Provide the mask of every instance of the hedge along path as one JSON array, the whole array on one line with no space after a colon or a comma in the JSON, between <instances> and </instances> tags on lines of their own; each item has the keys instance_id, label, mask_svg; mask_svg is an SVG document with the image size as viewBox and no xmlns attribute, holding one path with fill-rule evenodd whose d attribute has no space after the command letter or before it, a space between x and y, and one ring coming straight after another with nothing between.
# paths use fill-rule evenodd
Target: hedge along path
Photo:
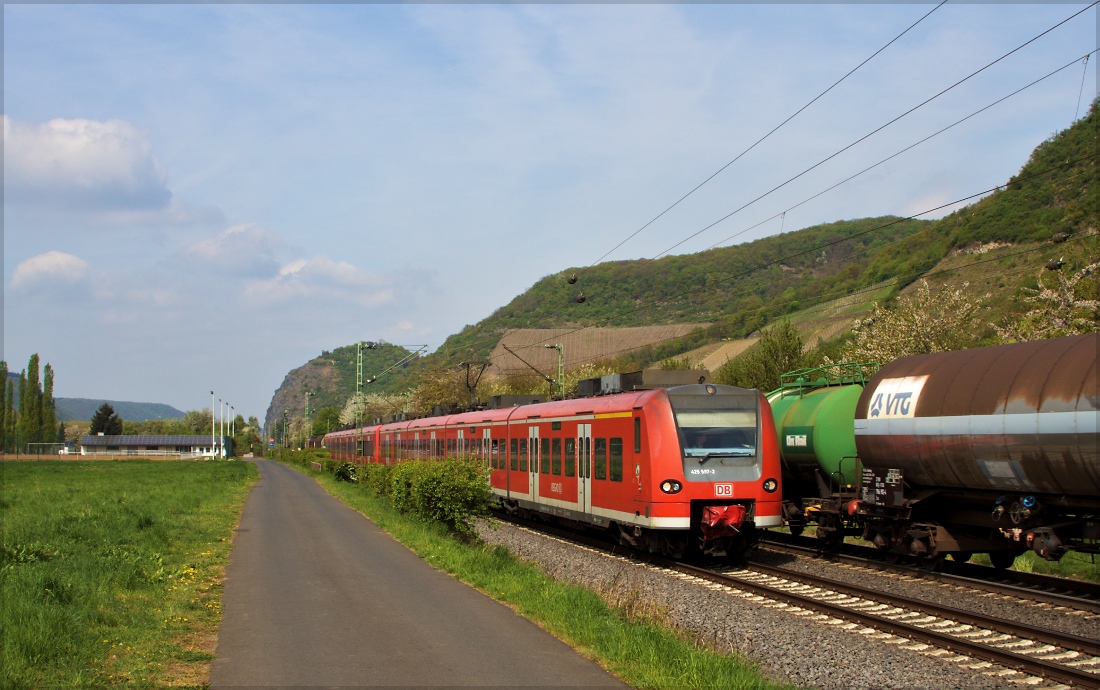
<instances>
[{"instance_id":1,"label":"hedge along path","mask_svg":"<svg viewBox=\"0 0 1100 690\"><path fill-rule=\"evenodd\" d=\"M519 560L504 547L492 547L457 536L441 524L395 510L387 499L378 496L364 483L339 482L330 474L297 468L314 477L325 490L365 516L434 567L445 572L506 605L597 662L630 686L648 688L790 688L763 678L756 665L742 657L722 654L698 647L680 633L649 617L629 615L625 608L612 606L589 589L557 581L545 575L536 565Z\"/></svg>"},{"instance_id":2,"label":"hedge along path","mask_svg":"<svg viewBox=\"0 0 1100 690\"><path fill-rule=\"evenodd\" d=\"M130 460L125 461L0 463L3 485L0 513L3 529L0 547L0 687L94 687L124 685L130 687L202 687L207 683L221 617L221 584L232 540L247 494L259 474L252 463Z\"/></svg>"}]
</instances>

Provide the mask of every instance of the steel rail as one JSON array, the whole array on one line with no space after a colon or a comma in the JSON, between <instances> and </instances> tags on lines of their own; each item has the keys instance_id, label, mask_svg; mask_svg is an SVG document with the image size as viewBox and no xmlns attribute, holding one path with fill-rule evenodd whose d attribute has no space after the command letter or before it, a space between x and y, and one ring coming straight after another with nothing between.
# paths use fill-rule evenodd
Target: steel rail
<instances>
[{"instance_id":1,"label":"steel rail","mask_svg":"<svg viewBox=\"0 0 1100 690\"><path fill-rule=\"evenodd\" d=\"M789 539L770 532L760 542L767 548L814 554L839 561L882 571L909 575L923 579L962 586L1044 603L1100 614L1100 599L1084 597L1100 596L1100 585L1063 578L1011 571L999 571L983 566L961 563L957 566L970 566L966 570L982 576L971 576L955 573L928 570L915 566L887 563L876 559L843 552L839 553L825 551L820 546L795 542L793 537ZM991 577L1005 577L1022 582L1029 582L1035 586L1080 592L1083 596L1040 590L1027 586L996 581L983 576L987 573L976 573L978 569L991 570ZM846 545L850 549L863 548Z\"/></svg>"},{"instance_id":2,"label":"steel rail","mask_svg":"<svg viewBox=\"0 0 1100 690\"><path fill-rule=\"evenodd\" d=\"M745 591L790 605L858 623L885 632L902 636L968 656L985 660L1012 669L1087 688L1100 689L1100 675L1071 667L961 638L901 621L893 620L818 599L808 595L793 592L627 548L585 535L510 516L500 516L505 521L621 556L628 556L649 564L718 584ZM833 585L852 586L821 578L812 586L837 591ZM904 607L923 611L927 602L912 600ZM793 574L816 580L813 576L782 571L782 579L793 580ZM859 594L859 598L874 599L883 594L867 589L868 594ZM1085 637L1067 636L1090 642ZM1047 630L1050 636L1063 634ZM991 626L980 624L984 629Z\"/></svg>"},{"instance_id":3,"label":"steel rail","mask_svg":"<svg viewBox=\"0 0 1100 690\"><path fill-rule=\"evenodd\" d=\"M776 567L753 563L746 566L747 570L761 573L874 601L892 606L918 610L938 617L984 628L1019 637L1023 637L1100 657L1100 640L1093 639L1018 622L1008 621L919 599L892 594L819 576L805 574Z\"/></svg>"}]
</instances>

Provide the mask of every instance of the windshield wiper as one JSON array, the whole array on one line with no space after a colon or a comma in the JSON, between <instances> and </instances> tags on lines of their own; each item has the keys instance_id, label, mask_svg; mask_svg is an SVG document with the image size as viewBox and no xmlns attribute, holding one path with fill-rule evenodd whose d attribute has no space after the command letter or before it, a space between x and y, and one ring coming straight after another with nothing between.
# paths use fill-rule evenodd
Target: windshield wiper
<instances>
[{"instance_id":1,"label":"windshield wiper","mask_svg":"<svg viewBox=\"0 0 1100 690\"><path fill-rule=\"evenodd\" d=\"M752 450L746 449L742 451L731 450L729 451L718 451L706 453L705 455L699 456L692 455L688 456L698 460L700 465L702 465L709 461L712 457L752 457L756 453Z\"/></svg>"}]
</instances>

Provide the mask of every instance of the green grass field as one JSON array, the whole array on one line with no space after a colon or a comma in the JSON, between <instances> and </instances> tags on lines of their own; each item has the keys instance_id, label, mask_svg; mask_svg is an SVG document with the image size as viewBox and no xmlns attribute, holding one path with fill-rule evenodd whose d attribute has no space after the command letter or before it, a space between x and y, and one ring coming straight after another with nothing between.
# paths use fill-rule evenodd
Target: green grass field
<instances>
[{"instance_id":1,"label":"green grass field","mask_svg":"<svg viewBox=\"0 0 1100 690\"><path fill-rule=\"evenodd\" d=\"M0 462L0 518L2 529L0 556L0 688L41 687L78 687L124 685L139 687L199 686L206 684L220 620L221 579L244 500L258 474L253 464L238 462L157 462L135 460L90 462Z\"/></svg>"},{"instance_id":2,"label":"green grass field","mask_svg":"<svg viewBox=\"0 0 1100 690\"><path fill-rule=\"evenodd\" d=\"M754 663L742 657L715 652L663 624L652 612L610 605L590 590L547 578L536 565L520 561L504 548L466 542L447 532L441 525L398 512L360 484L338 482L329 474L294 468L316 477L325 490L362 513L434 567L448 573L505 604L599 663L632 687L644 688L786 688L763 678Z\"/></svg>"}]
</instances>

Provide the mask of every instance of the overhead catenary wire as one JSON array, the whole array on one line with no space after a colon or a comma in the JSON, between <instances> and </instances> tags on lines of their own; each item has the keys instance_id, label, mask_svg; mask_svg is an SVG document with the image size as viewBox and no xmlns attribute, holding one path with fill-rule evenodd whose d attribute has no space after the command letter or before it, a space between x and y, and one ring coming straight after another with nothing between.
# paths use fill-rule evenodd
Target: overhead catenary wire
<instances>
[{"instance_id":1,"label":"overhead catenary wire","mask_svg":"<svg viewBox=\"0 0 1100 690\"><path fill-rule=\"evenodd\" d=\"M873 59L944 5L949 0L942 0L939 4L912 24L835 82L804 105L712 174L650 220L612 248L589 266L599 264L605 258L628 242L693 194L796 117Z\"/></svg>"},{"instance_id":2,"label":"overhead catenary wire","mask_svg":"<svg viewBox=\"0 0 1100 690\"><path fill-rule=\"evenodd\" d=\"M770 261L748 268L707 284L687 291L687 295L706 289L710 289L809 253L815 253L823 249L911 220L945 209L970 200L982 197L1007 187L1011 184L1019 184L1077 164L1081 162L1096 159L1100 153L1095 153L1074 159L1067 159L1064 163L1024 176L1016 176L1008 183L996 186L925 210L909 216L896 218L886 223L834 240L817 245L808 249L788 254ZM646 303L624 311L605 320L625 317L652 306ZM559 338L588 329L594 326L583 326L558 334L553 338Z\"/></svg>"},{"instance_id":3,"label":"overhead catenary wire","mask_svg":"<svg viewBox=\"0 0 1100 690\"><path fill-rule=\"evenodd\" d=\"M913 107L806 169L685 238L653 257L659 258L692 239L721 223L736 214L768 196L881 131L952 90L1058 28L1100 3L1100 0L1095 0L1089 5L1008 52Z\"/></svg>"},{"instance_id":4,"label":"overhead catenary wire","mask_svg":"<svg viewBox=\"0 0 1100 690\"><path fill-rule=\"evenodd\" d=\"M788 208L781 212L759 222L723 239L708 247L705 251L715 248L745 233L786 214L795 209L831 191L856 178L961 124L987 110L1061 72L1076 64L1082 59L1086 60L1098 50L1094 49L1082 57L1077 58L1066 64L970 114L879 161Z\"/></svg>"}]
</instances>

